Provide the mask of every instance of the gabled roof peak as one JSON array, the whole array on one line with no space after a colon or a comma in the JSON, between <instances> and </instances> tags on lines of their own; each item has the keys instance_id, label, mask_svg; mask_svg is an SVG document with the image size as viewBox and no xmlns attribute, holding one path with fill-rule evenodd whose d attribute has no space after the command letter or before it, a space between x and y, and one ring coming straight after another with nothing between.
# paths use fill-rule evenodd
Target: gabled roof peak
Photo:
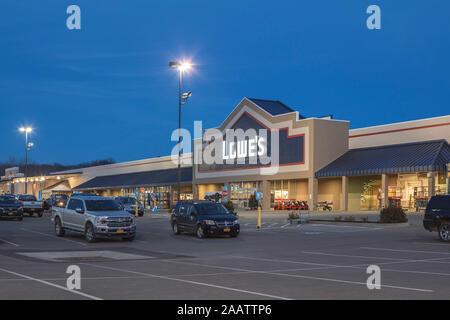
<instances>
[{"instance_id":1,"label":"gabled roof peak","mask_svg":"<svg viewBox=\"0 0 450 320\"><path fill-rule=\"evenodd\" d=\"M249 100L260 108L267 112L273 116L276 116L288 113L295 112L295 110L294 110L278 100L259 99L255 98L246 98ZM306 118L299 114L299 119L303 119Z\"/></svg>"}]
</instances>

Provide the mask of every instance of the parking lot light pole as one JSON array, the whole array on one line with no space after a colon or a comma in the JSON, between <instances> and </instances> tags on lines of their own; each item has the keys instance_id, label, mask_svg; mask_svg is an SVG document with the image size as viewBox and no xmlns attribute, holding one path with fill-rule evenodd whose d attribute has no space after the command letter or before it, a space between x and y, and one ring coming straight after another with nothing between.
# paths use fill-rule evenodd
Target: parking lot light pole
<instances>
[{"instance_id":1,"label":"parking lot light pole","mask_svg":"<svg viewBox=\"0 0 450 320\"><path fill-rule=\"evenodd\" d=\"M28 166L27 162L28 162L27 156L28 152L33 145L35 145L31 142L28 142L28 135L32 130L32 128L30 127L20 127L19 129L20 131L25 133L26 150L25 155L25 194L27 194L27 190L28 174Z\"/></svg>"},{"instance_id":2,"label":"parking lot light pole","mask_svg":"<svg viewBox=\"0 0 450 320\"><path fill-rule=\"evenodd\" d=\"M178 69L179 75L179 92L178 103L179 107L178 114L178 156L177 189L177 200L180 201L181 185L181 104L185 103L187 99L191 96L191 92L186 93L182 95L182 74L186 71L192 67L192 64L188 62L177 62L171 61L173 62L169 62L169 67Z\"/></svg>"}]
</instances>

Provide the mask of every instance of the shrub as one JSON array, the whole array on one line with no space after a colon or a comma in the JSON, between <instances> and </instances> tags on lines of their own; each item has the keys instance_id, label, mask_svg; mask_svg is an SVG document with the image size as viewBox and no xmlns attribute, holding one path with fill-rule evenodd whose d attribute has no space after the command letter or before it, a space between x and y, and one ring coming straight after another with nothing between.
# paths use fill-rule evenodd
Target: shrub
<instances>
[{"instance_id":1,"label":"shrub","mask_svg":"<svg viewBox=\"0 0 450 320\"><path fill-rule=\"evenodd\" d=\"M380 222L383 223L398 223L407 222L408 220L406 215L404 211L401 207L397 207L391 206L390 207L382 209L380 213Z\"/></svg>"},{"instance_id":2,"label":"shrub","mask_svg":"<svg viewBox=\"0 0 450 320\"><path fill-rule=\"evenodd\" d=\"M250 196L248 203L248 207L251 209L257 209L258 207L258 201L256 199L256 195L254 194Z\"/></svg>"},{"instance_id":3,"label":"shrub","mask_svg":"<svg viewBox=\"0 0 450 320\"><path fill-rule=\"evenodd\" d=\"M234 209L234 205L232 201L229 201L222 203L228 210L230 213L235 215Z\"/></svg>"}]
</instances>

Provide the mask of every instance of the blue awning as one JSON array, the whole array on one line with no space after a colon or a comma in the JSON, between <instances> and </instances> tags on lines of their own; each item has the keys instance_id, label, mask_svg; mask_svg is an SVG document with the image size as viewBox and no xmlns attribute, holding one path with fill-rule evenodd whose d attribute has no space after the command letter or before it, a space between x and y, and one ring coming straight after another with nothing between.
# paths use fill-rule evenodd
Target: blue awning
<instances>
[{"instance_id":1,"label":"blue awning","mask_svg":"<svg viewBox=\"0 0 450 320\"><path fill-rule=\"evenodd\" d=\"M130 188L172 185L176 185L178 180L178 172L177 167L173 169L169 169L150 171L131 173L96 177L74 188L74 190L85 190L108 189ZM192 167L181 167L181 184L192 184Z\"/></svg>"},{"instance_id":2,"label":"blue awning","mask_svg":"<svg viewBox=\"0 0 450 320\"><path fill-rule=\"evenodd\" d=\"M450 163L450 145L444 140L431 141L383 146L357 149L352 149L334 161L315 173L315 178L363 175L371 175L390 174L414 172L445 171L447 163Z\"/></svg>"}]
</instances>

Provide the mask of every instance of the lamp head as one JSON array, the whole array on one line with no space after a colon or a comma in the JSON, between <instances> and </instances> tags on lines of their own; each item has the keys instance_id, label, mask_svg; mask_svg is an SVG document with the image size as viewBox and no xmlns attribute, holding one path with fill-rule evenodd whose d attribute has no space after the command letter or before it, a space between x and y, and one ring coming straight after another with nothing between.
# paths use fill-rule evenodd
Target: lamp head
<instances>
[{"instance_id":1,"label":"lamp head","mask_svg":"<svg viewBox=\"0 0 450 320\"><path fill-rule=\"evenodd\" d=\"M28 133L32 131L32 128L30 127L21 127L18 129L22 132L26 132Z\"/></svg>"},{"instance_id":2,"label":"lamp head","mask_svg":"<svg viewBox=\"0 0 450 320\"><path fill-rule=\"evenodd\" d=\"M169 62L169 67L173 68L177 68L179 71L183 72L188 70L192 67L192 63L188 62L180 62L173 61Z\"/></svg>"}]
</instances>

